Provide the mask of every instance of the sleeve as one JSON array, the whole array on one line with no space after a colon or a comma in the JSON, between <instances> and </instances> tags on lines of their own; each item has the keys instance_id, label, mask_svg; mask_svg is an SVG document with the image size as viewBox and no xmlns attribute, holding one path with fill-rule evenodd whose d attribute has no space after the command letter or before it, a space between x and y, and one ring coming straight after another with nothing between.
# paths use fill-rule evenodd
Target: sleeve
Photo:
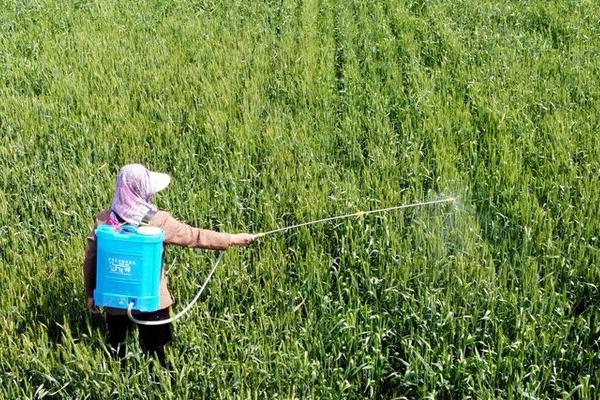
<instances>
[{"instance_id":1,"label":"sleeve","mask_svg":"<svg viewBox=\"0 0 600 400\"><path fill-rule=\"evenodd\" d=\"M94 230L86 237L87 245L83 265L84 286L85 292L88 297L93 297L93 292L96 286L96 259L97 255L96 250L96 238Z\"/></svg>"},{"instance_id":2,"label":"sleeve","mask_svg":"<svg viewBox=\"0 0 600 400\"><path fill-rule=\"evenodd\" d=\"M197 248L201 248L213 250L225 250L231 245L231 235L227 233L218 232L210 230L195 228L176 219L170 214L166 212L161 212L161 222L160 227L165 231L165 244L172 244L186 247Z\"/></svg>"}]
</instances>

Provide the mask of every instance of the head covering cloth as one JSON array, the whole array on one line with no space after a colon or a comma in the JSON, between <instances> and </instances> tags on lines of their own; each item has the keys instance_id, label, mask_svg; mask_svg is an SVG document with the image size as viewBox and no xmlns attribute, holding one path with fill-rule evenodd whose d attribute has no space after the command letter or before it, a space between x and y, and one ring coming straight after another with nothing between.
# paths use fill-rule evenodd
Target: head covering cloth
<instances>
[{"instance_id":1,"label":"head covering cloth","mask_svg":"<svg viewBox=\"0 0 600 400\"><path fill-rule=\"evenodd\" d=\"M156 206L150 202L152 197L160 190L167 186L170 179L169 175L151 172L144 166L140 164L128 164L121 168L117 176L115 192L111 207L111 212L108 223L115 226L119 226L123 220L127 224L140 225L145 216L158 210Z\"/></svg>"}]
</instances>

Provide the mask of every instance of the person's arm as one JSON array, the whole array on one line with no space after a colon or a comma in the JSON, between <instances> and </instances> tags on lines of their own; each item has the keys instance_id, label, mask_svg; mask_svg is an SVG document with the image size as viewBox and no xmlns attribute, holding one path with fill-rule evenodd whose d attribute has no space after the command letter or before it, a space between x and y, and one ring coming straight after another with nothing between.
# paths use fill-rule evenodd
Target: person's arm
<instances>
[{"instance_id":1,"label":"person's arm","mask_svg":"<svg viewBox=\"0 0 600 400\"><path fill-rule=\"evenodd\" d=\"M99 312L98 308L94 305L93 296L93 292L96 286L96 260L97 256L96 249L96 238L94 230L86 237L87 245L83 265L84 289L87 296L87 301L88 309L93 313L97 313Z\"/></svg>"},{"instance_id":2,"label":"person's arm","mask_svg":"<svg viewBox=\"0 0 600 400\"><path fill-rule=\"evenodd\" d=\"M172 244L186 247L210 249L213 250L225 250L232 246L243 246L252 243L255 239L254 235L243 233L234 234L218 232L210 230L196 228L177 220L170 214L161 210L155 217L155 221L151 221L151 225L156 225L162 228L165 233L165 244Z\"/></svg>"}]
</instances>

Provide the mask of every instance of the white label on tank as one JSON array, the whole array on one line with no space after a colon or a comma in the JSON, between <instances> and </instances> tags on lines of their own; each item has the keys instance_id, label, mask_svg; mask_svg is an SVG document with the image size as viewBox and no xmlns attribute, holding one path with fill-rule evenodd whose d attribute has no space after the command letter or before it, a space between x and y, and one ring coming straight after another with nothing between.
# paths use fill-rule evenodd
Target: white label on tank
<instances>
[{"instance_id":1,"label":"white label on tank","mask_svg":"<svg viewBox=\"0 0 600 400\"><path fill-rule=\"evenodd\" d=\"M129 276L131 275L131 270L136 264L134 260L129 260L121 259L113 257L109 257L108 260L110 268L110 272L115 274Z\"/></svg>"}]
</instances>

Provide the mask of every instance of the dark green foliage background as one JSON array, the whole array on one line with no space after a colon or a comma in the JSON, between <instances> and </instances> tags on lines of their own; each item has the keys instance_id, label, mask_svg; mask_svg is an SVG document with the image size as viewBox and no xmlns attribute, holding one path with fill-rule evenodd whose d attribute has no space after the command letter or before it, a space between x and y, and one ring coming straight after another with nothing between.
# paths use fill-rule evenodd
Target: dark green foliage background
<instances>
[{"instance_id":1,"label":"dark green foliage background","mask_svg":"<svg viewBox=\"0 0 600 400\"><path fill-rule=\"evenodd\" d=\"M597 1L316 1L45 1L0 1L0 387L0 398L141 398L594 398L599 388L599 257L600 7ZM106 358L103 324L85 311L81 277L84 240L96 212L110 204L116 171L130 161L173 174L173 185L156 199L160 207L197 226L226 231L259 231L338 214L452 196L459 198L456 208L444 205L353 219L265 238L249 248L229 251L200 305L178 324L171 352L175 377L158 388L148 383L149 367L132 337L130 363L125 369ZM172 249L167 260L177 311L191 298L215 259L206 252Z\"/></svg>"}]
</instances>

